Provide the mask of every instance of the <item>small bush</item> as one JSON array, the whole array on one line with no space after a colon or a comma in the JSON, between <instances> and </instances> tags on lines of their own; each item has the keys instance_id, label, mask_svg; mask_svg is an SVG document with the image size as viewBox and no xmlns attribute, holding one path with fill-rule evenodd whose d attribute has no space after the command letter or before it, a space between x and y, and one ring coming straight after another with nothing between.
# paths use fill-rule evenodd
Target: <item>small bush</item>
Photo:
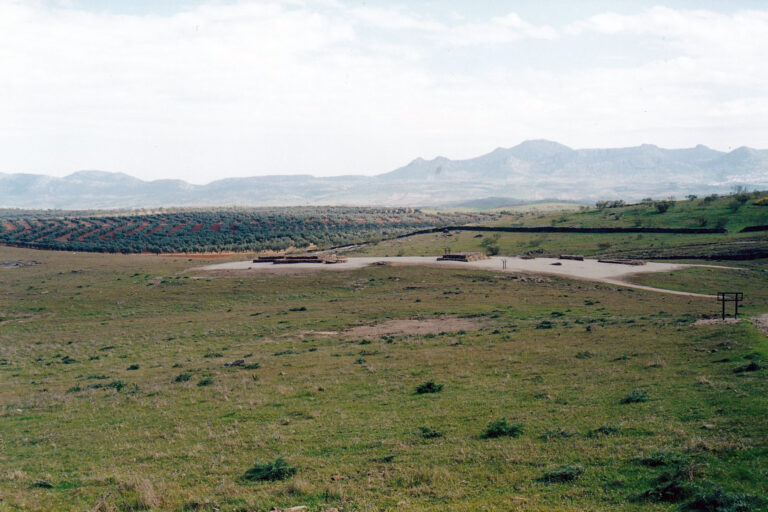
<instances>
[{"instance_id":1,"label":"small bush","mask_svg":"<svg viewBox=\"0 0 768 512\"><path fill-rule=\"evenodd\" d=\"M542 320L536 327L536 329L550 329L554 327L554 325L551 321L547 320Z\"/></svg>"},{"instance_id":2,"label":"small bush","mask_svg":"<svg viewBox=\"0 0 768 512\"><path fill-rule=\"evenodd\" d=\"M559 483L575 481L577 479L585 472L585 468L580 465L565 465L553 469L545 473L540 479L540 481L551 483Z\"/></svg>"},{"instance_id":3,"label":"small bush","mask_svg":"<svg viewBox=\"0 0 768 512\"><path fill-rule=\"evenodd\" d=\"M133 370L137 370L141 367L137 364L133 364L129 366L128 365L127 370L131 371Z\"/></svg>"},{"instance_id":4,"label":"small bush","mask_svg":"<svg viewBox=\"0 0 768 512\"><path fill-rule=\"evenodd\" d=\"M283 458L278 458L274 461L263 464L256 462L253 467L247 470L242 478L247 481L275 481L287 479L292 476L297 472L297 468L289 465Z\"/></svg>"},{"instance_id":5,"label":"small bush","mask_svg":"<svg viewBox=\"0 0 768 512\"><path fill-rule=\"evenodd\" d=\"M125 387L125 383L123 381L119 380L115 380L106 385L105 387L110 388L112 388L119 392L120 391Z\"/></svg>"},{"instance_id":6,"label":"small bush","mask_svg":"<svg viewBox=\"0 0 768 512\"><path fill-rule=\"evenodd\" d=\"M601 436L607 436L615 434L621 430L617 427L614 427L605 425L599 427L590 431L588 436L593 438Z\"/></svg>"},{"instance_id":7,"label":"small bush","mask_svg":"<svg viewBox=\"0 0 768 512\"><path fill-rule=\"evenodd\" d=\"M623 398L620 402L620 404L628 404L645 402L649 400L649 396L647 392L642 390L633 390L630 394Z\"/></svg>"},{"instance_id":8,"label":"small bush","mask_svg":"<svg viewBox=\"0 0 768 512\"><path fill-rule=\"evenodd\" d=\"M421 426L423 427L419 427L419 432L421 437L425 439L430 439L439 438L444 436L444 432L428 427Z\"/></svg>"},{"instance_id":9,"label":"small bush","mask_svg":"<svg viewBox=\"0 0 768 512\"><path fill-rule=\"evenodd\" d=\"M691 512L749 512L755 510L765 504L765 500L758 497L741 494L729 494L716 487L713 490L702 492L701 490L692 500L681 507L681 510Z\"/></svg>"},{"instance_id":10,"label":"small bush","mask_svg":"<svg viewBox=\"0 0 768 512\"><path fill-rule=\"evenodd\" d=\"M684 463L686 464L678 464L676 468L662 474L656 479L655 486L647 490L635 497L635 501L645 501L674 503L682 501L692 496L695 490L692 483L698 469L695 465Z\"/></svg>"},{"instance_id":11,"label":"small bush","mask_svg":"<svg viewBox=\"0 0 768 512\"><path fill-rule=\"evenodd\" d=\"M290 308L289 311L294 312L300 312L307 311L307 308L304 306L300 306L302 307L298 307Z\"/></svg>"},{"instance_id":12,"label":"small bush","mask_svg":"<svg viewBox=\"0 0 768 512\"><path fill-rule=\"evenodd\" d=\"M174 380L174 382L180 383L181 382L186 382L190 380L191 378L191 374L187 373L180 373Z\"/></svg>"},{"instance_id":13,"label":"small bush","mask_svg":"<svg viewBox=\"0 0 768 512\"><path fill-rule=\"evenodd\" d=\"M546 440L562 438L569 438L574 436L574 434L560 427L548 430L541 436L543 440Z\"/></svg>"},{"instance_id":14,"label":"small bush","mask_svg":"<svg viewBox=\"0 0 768 512\"><path fill-rule=\"evenodd\" d=\"M490 422L487 427L482 437L487 438L510 437L518 437L522 434L523 426L519 424L512 424L508 422L506 418L501 418L501 419Z\"/></svg>"},{"instance_id":15,"label":"small bush","mask_svg":"<svg viewBox=\"0 0 768 512\"><path fill-rule=\"evenodd\" d=\"M250 363L245 365L243 368L249 370L255 370L260 368L260 363L256 362L252 363Z\"/></svg>"},{"instance_id":16,"label":"small bush","mask_svg":"<svg viewBox=\"0 0 768 512\"><path fill-rule=\"evenodd\" d=\"M444 384L437 384L433 381L430 380L421 384L416 387L416 394L422 394L437 393L443 390Z\"/></svg>"},{"instance_id":17,"label":"small bush","mask_svg":"<svg viewBox=\"0 0 768 512\"><path fill-rule=\"evenodd\" d=\"M203 387L204 386L208 386L212 384L213 382L213 378L209 376L205 376L207 377L203 377L199 382L198 380L197 386Z\"/></svg>"},{"instance_id":18,"label":"small bush","mask_svg":"<svg viewBox=\"0 0 768 512\"><path fill-rule=\"evenodd\" d=\"M734 369L734 373L741 373L757 371L761 369L761 365L758 362L754 361L747 365L741 366L737 368Z\"/></svg>"},{"instance_id":19,"label":"small bush","mask_svg":"<svg viewBox=\"0 0 768 512\"><path fill-rule=\"evenodd\" d=\"M685 463L685 460L669 452L657 452L648 456L636 459L639 464L649 467L654 467L678 465Z\"/></svg>"}]
</instances>

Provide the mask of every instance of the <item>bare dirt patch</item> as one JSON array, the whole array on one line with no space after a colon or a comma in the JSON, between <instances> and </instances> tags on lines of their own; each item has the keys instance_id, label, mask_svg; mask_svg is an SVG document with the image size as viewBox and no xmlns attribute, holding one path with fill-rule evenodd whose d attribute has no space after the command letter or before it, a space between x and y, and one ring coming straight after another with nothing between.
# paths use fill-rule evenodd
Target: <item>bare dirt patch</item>
<instances>
[{"instance_id":1,"label":"bare dirt patch","mask_svg":"<svg viewBox=\"0 0 768 512\"><path fill-rule=\"evenodd\" d=\"M768 314L765 314L754 317L751 319L755 326L764 334L768 337Z\"/></svg>"},{"instance_id":2,"label":"bare dirt patch","mask_svg":"<svg viewBox=\"0 0 768 512\"><path fill-rule=\"evenodd\" d=\"M463 330L468 331L481 329L487 325L485 319L475 318L441 317L440 318L418 319L396 319L369 326L357 326L342 333L347 337L362 338L375 338L383 336L420 335L437 334L444 332L453 332Z\"/></svg>"},{"instance_id":3,"label":"bare dirt patch","mask_svg":"<svg viewBox=\"0 0 768 512\"><path fill-rule=\"evenodd\" d=\"M738 323L740 320L736 318L724 318L726 319L718 318L714 318L710 319L702 319L698 320L693 323L694 326L707 325L727 324L731 324Z\"/></svg>"}]
</instances>

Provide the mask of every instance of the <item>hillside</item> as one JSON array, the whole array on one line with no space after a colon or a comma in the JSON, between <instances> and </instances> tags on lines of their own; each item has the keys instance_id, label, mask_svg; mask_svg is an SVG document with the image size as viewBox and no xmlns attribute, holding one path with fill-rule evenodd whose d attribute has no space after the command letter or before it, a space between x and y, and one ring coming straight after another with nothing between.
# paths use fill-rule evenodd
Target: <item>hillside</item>
<instances>
[{"instance_id":1,"label":"hillside","mask_svg":"<svg viewBox=\"0 0 768 512\"><path fill-rule=\"evenodd\" d=\"M314 177L309 175L264 176L218 180L205 185L193 185L180 180L143 181L121 173L83 171L61 178L32 174L0 174L0 207L74 209L123 208L172 206L234 206L353 205L431 206L502 196L526 202L547 199L592 202L599 199L620 198L627 200L674 195L724 193L739 185L753 188L768 187L768 151L742 147L726 153L701 146L684 149L666 149L647 144L635 147L603 149L573 149L555 142L534 139L510 148L500 148L475 158L455 161L441 156L430 160L418 158L402 168L375 176Z\"/></svg>"},{"instance_id":2,"label":"hillside","mask_svg":"<svg viewBox=\"0 0 768 512\"><path fill-rule=\"evenodd\" d=\"M130 212L113 215L103 212L31 212L8 210L0 211L0 243L32 248L82 251L136 253L245 251L278 250L290 248L327 247L395 236L419 229L443 225L493 219L492 215L476 213L427 213L410 208L300 207L290 208L230 208L181 210L164 213L139 214Z\"/></svg>"}]
</instances>

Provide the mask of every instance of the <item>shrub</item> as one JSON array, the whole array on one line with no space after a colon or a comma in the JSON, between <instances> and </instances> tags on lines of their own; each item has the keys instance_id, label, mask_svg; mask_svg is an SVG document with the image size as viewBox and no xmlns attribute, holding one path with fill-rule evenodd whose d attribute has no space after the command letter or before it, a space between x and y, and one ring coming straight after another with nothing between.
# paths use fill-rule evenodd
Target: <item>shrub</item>
<instances>
[{"instance_id":1,"label":"shrub","mask_svg":"<svg viewBox=\"0 0 768 512\"><path fill-rule=\"evenodd\" d=\"M541 436L543 440L547 440L559 438L568 438L573 437L574 434L560 427L559 428L546 430L544 434Z\"/></svg>"},{"instance_id":2,"label":"shrub","mask_svg":"<svg viewBox=\"0 0 768 512\"><path fill-rule=\"evenodd\" d=\"M685 460L669 452L657 452L648 456L635 459L642 465L652 467L680 465L686 462Z\"/></svg>"},{"instance_id":3,"label":"shrub","mask_svg":"<svg viewBox=\"0 0 768 512\"><path fill-rule=\"evenodd\" d=\"M691 496L695 490L692 483L698 469L697 466L690 464L680 464L673 470L664 473L656 479L655 486L647 490L635 497L635 501L642 501L665 502L672 503L679 502Z\"/></svg>"},{"instance_id":4,"label":"shrub","mask_svg":"<svg viewBox=\"0 0 768 512\"><path fill-rule=\"evenodd\" d=\"M416 387L416 394L422 394L437 393L443 390L444 384L437 384L433 381L430 380L421 384Z\"/></svg>"},{"instance_id":5,"label":"shrub","mask_svg":"<svg viewBox=\"0 0 768 512\"><path fill-rule=\"evenodd\" d=\"M657 213L664 213L670 209L674 204L674 201L670 200L661 200L663 201L658 201L654 202L654 206L656 209Z\"/></svg>"},{"instance_id":6,"label":"shrub","mask_svg":"<svg viewBox=\"0 0 768 512\"><path fill-rule=\"evenodd\" d=\"M430 439L439 438L444 436L444 432L428 427L421 426L423 427L419 427L420 436L425 439Z\"/></svg>"},{"instance_id":7,"label":"shrub","mask_svg":"<svg viewBox=\"0 0 768 512\"><path fill-rule=\"evenodd\" d=\"M255 370L260 368L260 363L256 362L253 363L245 364L244 369L251 370Z\"/></svg>"},{"instance_id":8,"label":"shrub","mask_svg":"<svg viewBox=\"0 0 768 512\"><path fill-rule=\"evenodd\" d=\"M283 458L277 458L274 462L268 462L263 464L256 462L253 467L247 470L242 478L247 481L275 481L287 479L292 476L297 472L297 468L289 465Z\"/></svg>"},{"instance_id":9,"label":"shrub","mask_svg":"<svg viewBox=\"0 0 768 512\"><path fill-rule=\"evenodd\" d=\"M209 352L203 355L204 358L219 358L223 357L223 354L222 353L214 352Z\"/></svg>"},{"instance_id":10,"label":"shrub","mask_svg":"<svg viewBox=\"0 0 768 512\"><path fill-rule=\"evenodd\" d=\"M523 426L519 424L512 424L508 422L506 418L501 418L501 419L490 422L482 436L485 438L512 437L518 437L522 434Z\"/></svg>"},{"instance_id":11,"label":"shrub","mask_svg":"<svg viewBox=\"0 0 768 512\"><path fill-rule=\"evenodd\" d=\"M211 385L213 382L213 378L209 376L205 376L207 377L203 377L199 382L198 380L197 386L201 386L199 387Z\"/></svg>"},{"instance_id":12,"label":"shrub","mask_svg":"<svg viewBox=\"0 0 768 512\"><path fill-rule=\"evenodd\" d=\"M550 329L554 327L554 325L551 321L547 320L542 320L536 327L536 329Z\"/></svg>"},{"instance_id":13,"label":"shrub","mask_svg":"<svg viewBox=\"0 0 768 512\"><path fill-rule=\"evenodd\" d=\"M589 351L582 351L578 353L574 356L578 359L585 359L592 358L596 355L595 354Z\"/></svg>"},{"instance_id":14,"label":"shrub","mask_svg":"<svg viewBox=\"0 0 768 512\"><path fill-rule=\"evenodd\" d=\"M697 512L750 512L765 504L765 500L758 497L741 494L728 494L719 488L715 487L712 490L703 492L701 490L692 500L681 507L682 511Z\"/></svg>"},{"instance_id":15,"label":"shrub","mask_svg":"<svg viewBox=\"0 0 768 512\"><path fill-rule=\"evenodd\" d=\"M757 371L761 369L761 365L758 362L754 361L747 365L741 366L737 368L734 369L734 373L741 373Z\"/></svg>"},{"instance_id":16,"label":"shrub","mask_svg":"<svg viewBox=\"0 0 768 512\"><path fill-rule=\"evenodd\" d=\"M119 380L115 380L106 385L105 387L110 388L112 388L119 392L120 391L125 387L125 383L123 381Z\"/></svg>"},{"instance_id":17,"label":"shrub","mask_svg":"<svg viewBox=\"0 0 768 512\"><path fill-rule=\"evenodd\" d=\"M307 311L307 308L304 306L300 306L302 307L298 307L290 308L289 311L294 312L300 312Z\"/></svg>"},{"instance_id":18,"label":"shrub","mask_svg":"<svg viewBox=\"0 0 768 512\"><path fill-rule=\"evenodd\" d=\"M615 427L604 425L590 431L588 436L592 438L602 436L606 436L618 433L621 430L617 427Z\"/></svg>"},{"instance_id":19,"label":"shrub","mask_svg":"<svg viewBox=\"0 0 768 512\"><path fill-rule=\"evenodd\" d=\"M190 380L191 378L191 374L187 373L180 373L174 380L174 382L180 383L181 382L186 382Z\"/></svg>"},{"instance_id":20,"label":"shrub","mask_svg":"<svg viewBox=\"0 0 768 512\"><path fill-rule=\"evenodd\" d=\"M649 397L647 392L643 390L633 390L630 394L623 398L620 402L622 404L628 404L645 402L649 400Z\"/></svg>"},{"instance_id":21,"label":"shrub","mask_svg":"<svg viewBox=\"0 0 768 512\"><path fill-rule=\"evenodd\" d=\"M742 207L743 203L735 199L729 202L727 206L732 212L736 212Z\"/></svg>"},{"instance_id":22,"label":"shrub","mask_svg":"<svg viewBox=\"0 0 768 512\"><path fill-rule=\"evenodd\" d=\"M540 481L551 483L557 483L570 482L576 480L585 472L585 468L580 465L565 465L553 469L545 473L540 479Z\"/></svg>"},{"instance_id":23,"label":"shrub","mask_svg":"<svg viewBox=\"0 0 768 512\"><path fill-rule=\"evenodd\" d=\"M141 367L137 364L133 364L129 366L128 365L127 370L131 371L132 370L137 370Z\"/></svg>"}]
</instances>

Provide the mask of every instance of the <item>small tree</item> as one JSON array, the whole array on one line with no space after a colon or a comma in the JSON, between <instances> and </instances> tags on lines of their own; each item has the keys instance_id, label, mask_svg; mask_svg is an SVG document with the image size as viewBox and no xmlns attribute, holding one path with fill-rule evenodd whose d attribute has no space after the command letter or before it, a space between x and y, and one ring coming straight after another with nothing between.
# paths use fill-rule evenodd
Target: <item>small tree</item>
<instances>
[{"instance_id":1,"label":"small tree","mask_svg":"<svg viewBox=\"0 0 768 512\"><path fill-rule=\"evenodd\" d=\"M656 209L657 213L664 213L670 209L674 204L674 201L670 200L660 200L662 201L657 201L653 204Z\"/></svg>"}]
</instances>

